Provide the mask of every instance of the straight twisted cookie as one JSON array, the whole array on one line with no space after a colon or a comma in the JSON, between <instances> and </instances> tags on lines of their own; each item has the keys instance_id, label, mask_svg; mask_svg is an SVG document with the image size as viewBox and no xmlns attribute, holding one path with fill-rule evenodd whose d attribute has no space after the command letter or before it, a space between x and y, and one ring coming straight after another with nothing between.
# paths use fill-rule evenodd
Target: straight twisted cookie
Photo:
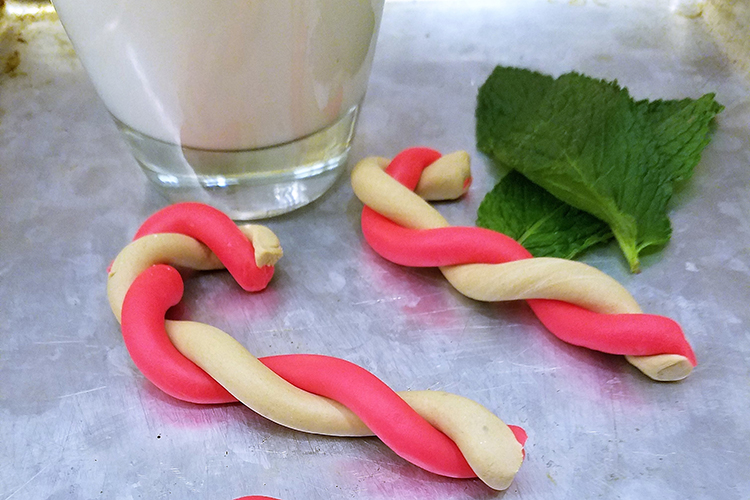
<instances>
[{"instance_id":1,"label":"straight twisted cookie","mask_svg":"<svg viewBox=\"0 0 750 500\"><path fill-rule=\"evenodd\" d=\"M399 456L429 471L454 478L478 477L493 489L507 489L521 465L526 434L521 428L507 425L481 405L463 397L439 391L394 392L371 373L345 360L319 355L287 355L255 358L241 344L219 329L198 322L165 320L167 310L181 300L184 282L176 268L202 270L227 268L246 291L261 291L272 278L274 266L282 253L277 237L262 226L236 226L227 216L205 205L189 203L170 206L148 219L137 233L136 239L121 251L110 268L107 289L112 311L120 322L126 346L137 367L155 385L172 396L185 401L208 404L239 401L272 421L300 431L337 436L377 436Z\"/></svg>"},{"instance_id":2,"label":"straight twisted cookie","mask_svg":"<svg viewBox=\"0 0 750 500\"><path fill-rule=\"evenodd\" d=\"M428 148L412 148L402 152L391 161L374 157L364 159L353 168L351 180L355 194L365 204L361 223L365 239L375 251L388 260L401 265L419 267L438 267L450 283L465 296L482 301L497 301L526 299L537 316L548 329L563 341L607 353L625 355L628 361L655 381L675 381L687 377L696 363L695 356L679 325L667 317L644 314L635 300L616 280L583 263L555 258L533 258L529 252L511 238L497 232L477 227L452 227L425 199L455 199L463 194L471 182L468 153L462 152L444 156Z\"/></svg>"}]
</instances>

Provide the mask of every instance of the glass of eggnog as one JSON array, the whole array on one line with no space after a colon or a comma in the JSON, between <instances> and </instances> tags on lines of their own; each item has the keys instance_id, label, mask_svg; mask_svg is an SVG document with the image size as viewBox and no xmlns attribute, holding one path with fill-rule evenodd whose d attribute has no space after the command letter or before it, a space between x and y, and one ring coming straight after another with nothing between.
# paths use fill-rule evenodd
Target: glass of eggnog
<instances>
[{"instance_id":1,"label":"glass of eggnog","mask_svg":"<svg viewBox=\"0 0 750 500\"><path fill-rule=\"evenodd\" d=\"M237 220L257 219L288 212L313 201L329 189L344 168L356 122L358 109L365 93L385 0L53 0L57 13L89 77L148 179L171 201L199 201L215 206Z\"/></svg>"}]
</instances>

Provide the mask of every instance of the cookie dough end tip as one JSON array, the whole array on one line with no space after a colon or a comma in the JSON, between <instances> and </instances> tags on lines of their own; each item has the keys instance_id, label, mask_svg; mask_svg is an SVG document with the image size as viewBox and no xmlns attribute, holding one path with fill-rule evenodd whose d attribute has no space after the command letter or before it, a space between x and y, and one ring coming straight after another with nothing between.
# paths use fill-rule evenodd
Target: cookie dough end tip
<instances>
[{"instance_id":1,"label":"cookie dough end tip","mask_svg":"<svg viewBox=\"0 0 750 500\"><path fill-rule=\"evenodd\" d=\"M453 200L458 199L466 193L471 184L471 159L468 152L460 150L442 156L427 167L423 172L415 191L422 198L430 201Z\"/></svg>"},{"instance_id":2,"label":"cookie dough end tip","mask_svg":"<svg viewBox=\"0 0 750 500\"><path fill-rule=\"evenodd\" d=\"M666 382L674 382L682 380L689 376L695 366L687 357L677 354L661 354L663 355L645 356L626 356L628 361L646 375L655 381Z\"/></svg>"},{"instance_id":3,"label":"cookie dough end tip","mask_svg":"<svg viewBox=\"0 0 750 500\"><path fill-rule=\"evenodd\" d=\"M283 250L279 239L273 231L265 226L253 224L240 225L239 227L242 233L252 242L254 251L254 257L256 266L260 268L268 266L273 266L280 260L283 255Z\"/></svg>"},{"instance_id":4,"label":"cookie dough end tip","mask_svg":"<svg viewBox=\"0 0 750 500\"><path fill-rule=\"evenodd\" d=\"M511 459L504 464L495 468L494 473L485 475L478 476L485 484L494 490L499 491L503 491L509 488L513 482L522 465L525 458L525 453L523 453L523 448L520 446L515 460Z\"/></svg>"},{"instance_id":5,"label":"cookie dough end tip","mask_svg":"<svg viewBox=\"0 0 750 500\"><path fill-rule=\"evenodd\" d=\"M682 359L674 361L675 362L660 369L652 378L658 381L664 381L668 382L673 381L679 381L688 377L692 371L694 367L687 359L688 358L681 357Z\"/></svg>"}]
</instances>

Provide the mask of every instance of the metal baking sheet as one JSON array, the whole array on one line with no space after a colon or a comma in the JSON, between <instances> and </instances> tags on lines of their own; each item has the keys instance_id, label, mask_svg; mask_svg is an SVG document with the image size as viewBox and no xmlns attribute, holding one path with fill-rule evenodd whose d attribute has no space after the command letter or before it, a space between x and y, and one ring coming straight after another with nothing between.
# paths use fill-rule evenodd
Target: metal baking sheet
<instances>
[{"instance_id":1,"label":"metal baking sheet","mask_svg":"<svg viewBox=\"0 0 750 500\"><path fill-rule=\"evenodd\" d=\"M693 178L677 193L672 204L673 239L663 251L646 257L643 273L630 275L614 244L590 252L584 260L623 282L647 312L669 316L682 323L700 363L687 380L669 384L650 382L622 359L566 345L545 330L524 303L482 304L458 295L435 269L407 269L386 262L368 248L359 229L360 204L354 197L345 174L324 198L299 211L266 221L282 240L285 253L268 291L246 295L223 273L206 274L188 281L184 313L230 332L257 356L286 353L319 353L341 357L367 368L395 389L440 389L470 397L529 433L526 461L507 493L493 492L477 480L446 479L423 471L400 459L376 439L342 439L303 434L277 426L238 405L198 406L174 401L151 386L131 363L105 296L106 267L145 218L166 204L146 182L94 92L54 14L7 19L1 41L5 56L18 52L0 79L0 499L229 499L257 493L287 500L352 498L453 499L746 499L750 493L750 313L750 97L748 81L733 67L700 18L681 16L666 0L387 2L372 76L348 167L367 155L391 156L407 146L426 145L447 152L463 148L472 154L474 182L468 195L459 202L439 204L439 210L455 225L473 225L478 203L501 176L475 148L473 115L477 89L496 64L521 66L557 75L572 70L621 82L638 98L679 98L713 92L726 108Z\"/></svg>"}]
</instances>

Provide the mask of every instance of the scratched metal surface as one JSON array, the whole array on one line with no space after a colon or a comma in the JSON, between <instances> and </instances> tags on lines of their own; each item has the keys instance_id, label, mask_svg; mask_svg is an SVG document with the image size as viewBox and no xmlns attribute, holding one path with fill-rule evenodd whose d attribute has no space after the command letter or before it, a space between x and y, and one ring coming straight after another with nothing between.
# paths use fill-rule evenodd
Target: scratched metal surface
<instances>
[{"instance_id":1,"label":"scratched metal surface","mask_svg":"<svg viewBox=\"0 0 750 500\"><path fill-rule=\"evenodd\" d=\"M302 210L266 222L281 238L286 253L268 290L253 296L242 293L224 274L208 275L189 281L183 314L228 330L258 356L283 353L320 353L346 358L372 371L395 389L441 389L472 398L529 432L526 461L507 493L492 492L478 481L441 478L405 463L375 439L341 439L307 435L279 427L236 405L201 407L174 401L147 383L130 361L105 298L105 268L143 220L163 205L130 158L55 19L10 23L1 40L6 49L19 50L20 64L0 79L0 499L186 498L227 499L258 493L287 500L347 498L662 499L747 499L750 494L750 313L750 101L748 85L728 63L699 20L674 14L665 2L509 1L480 4L470 2L391 2L386 7L376 62L349 165L366 155L390 155L417 143L448 151L465 148L472 153L475 181L466 199L438 207L455 224L471 224L482 196L500 176L475 149L473 109L477 89L497 62L557 73L574 70L622 82L639 98L696 96L713 90L727 109L694 177L673 200L673 240L662 253L647 257L643 273L630 276L613 245L591 252L585 259L623 282L647 311L670 316L682 324L701 362L687 381L673 384L652 383L619 358L564 345L543 329L525 304L481 304L459 296L435 270L406 269L384 262L364 244L357 222L361 207L344 177L325 198Z\"/></svg>"}]
</instances>

